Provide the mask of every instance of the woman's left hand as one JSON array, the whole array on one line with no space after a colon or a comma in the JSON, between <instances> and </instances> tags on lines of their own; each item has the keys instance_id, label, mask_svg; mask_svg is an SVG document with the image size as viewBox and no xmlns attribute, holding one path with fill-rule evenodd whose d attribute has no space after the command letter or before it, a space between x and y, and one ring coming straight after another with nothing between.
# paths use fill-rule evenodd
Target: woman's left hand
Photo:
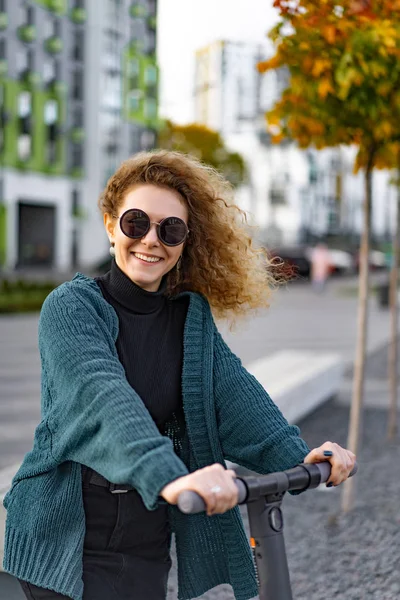
<instances>
[{"instance_id":1,"label":"woman's left hand","mask_svg":"<svg viewBox=\"0 0 400 600\"><path fill-rule=\"evenodd\" d=\"M351 472L354 466L356 458L355 454L349 450L343 448L337 444L327 441L319 447L312 450L304 459L304 463L317 463L327 461L331 463L331 473L330 477L326 483L328 487L336 486L346 480Z\"/></svg>"}]
</instances>

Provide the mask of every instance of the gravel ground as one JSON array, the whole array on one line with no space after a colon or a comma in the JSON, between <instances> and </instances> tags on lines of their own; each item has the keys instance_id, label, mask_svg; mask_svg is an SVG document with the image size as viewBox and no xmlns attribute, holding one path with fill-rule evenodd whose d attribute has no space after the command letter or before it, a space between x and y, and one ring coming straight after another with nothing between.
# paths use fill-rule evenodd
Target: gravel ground
<instances>
[{"instance_id":1,"label":"gravel ground","mask_svg":"<svg viewBox=\"0 0 400 600\"><path fill-rule=\"evenodd\" d=\"M385 345L371 353L367 356L365 368L365 377L372 379L387 379L388 375L388 346ZM353 368L351 367L345 375L352 378L353 372ZM400 372L400 353L399 351L397 370L398 375ZM400 346L400 337L397 342Z\"/></svg>"},{"instance_id":2,"label":"gravel ground","mask_svg":"<svg viewBox=\"0 0 400 600\"><path fill-rule=\"evenodd\" d=\"M285 538L294 600L398 600L400 596L400 512L399 491L400 440L390 443L386 441L387 412L380 409L367 409L364 414L362 449L358 454L359 471L357 475L357 496L355 508L350 514L340 515L340 488L327 490L313 490L296 497L287 495L283 503L285 522ZM303 437L312 448L329 439L342 445L346 445L349 410L330 401L300 424ZM233 600L233 594L228 586L220 586L201 597L205 600ZM174 569L171 574L168 600L176 599L176 574Z\"/></svg>"}]
</instances>

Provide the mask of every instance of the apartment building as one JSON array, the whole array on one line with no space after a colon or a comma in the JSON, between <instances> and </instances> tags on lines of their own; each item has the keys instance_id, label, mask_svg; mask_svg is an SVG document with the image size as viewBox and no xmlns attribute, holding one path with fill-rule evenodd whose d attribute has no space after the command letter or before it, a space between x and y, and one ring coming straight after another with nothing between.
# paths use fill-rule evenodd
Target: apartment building
<instances>
[{"instance_id":1,"label":"apartment building","mask_svg":"<svg viewBox=\"0 0 400 600\"><path fill-rule=\"evenodd\" d=\"M134 152L153 147L156 141L158 96L158 71L156 56L157 0L0 0L0 264L6 269L48 269L67 270L80 266L88 268L105 255L108 246L100 214L97 209L97 198L106 181L119 163Z\"/></svg>"}]
</instances>

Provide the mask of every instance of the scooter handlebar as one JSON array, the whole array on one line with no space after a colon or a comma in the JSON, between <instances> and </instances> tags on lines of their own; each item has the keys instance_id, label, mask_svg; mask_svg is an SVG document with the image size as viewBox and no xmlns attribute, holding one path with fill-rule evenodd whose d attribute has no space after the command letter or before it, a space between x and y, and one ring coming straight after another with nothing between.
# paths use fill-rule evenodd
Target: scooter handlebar
<instances>
[{"instance_id":1,"label":"scooter handlebar","mask_svg":"<svg viewBox=\"0 0 400 600\"><path fill-rule=\"evenodd\" d=\"M202 497L197 493L193 491L182 491L178 499L178 506L180 510L184 513L189 514L193 514L205 511L206 507L205 503ZM238 500L238 504L242 504L245 502L247 495L247 488L243 480L237 478L235 481L239 493Z\"/></svg>"},{"instance_id":2,"label":"scooter handlebar","mask_svg":"<svg viewBox=\"0 0 400 600\"><path fill-rule=\"evenodd\" d=\"M177 504L179 509L186 514L194 514L202 512L206 510L206 505L202 497L196 492L188 490L183 492L179 495ZM327 461L319 463L313 463L313 465L317 467L320 472L320 483L325 483L329 478L331 471L331 464ZM248 494L248 489L245 483L246 479L237 478L235 482L238 488L239 495L238 496L238 504L245 504ZM349 476L355 475L358 469L357 463L355 463L354 467Z\"/></svg>"},{"instance_id":3,"label":"scooter handlebar","mask_svg":"<svg viewBox=\"0 0 400 600\"><path fill-rule=\"evenodd\" d=\"M320 483L324 483L329 479L331 471L331 466L329 462L325 461L324 462L318 463L312 463L314 464L319 468L321 475L321 479ZM354 476L357 472L358 469L358 465L359 464L355 463L352 471L350 472L349 477L350 477Z\"/></svg>"}]
</instances>

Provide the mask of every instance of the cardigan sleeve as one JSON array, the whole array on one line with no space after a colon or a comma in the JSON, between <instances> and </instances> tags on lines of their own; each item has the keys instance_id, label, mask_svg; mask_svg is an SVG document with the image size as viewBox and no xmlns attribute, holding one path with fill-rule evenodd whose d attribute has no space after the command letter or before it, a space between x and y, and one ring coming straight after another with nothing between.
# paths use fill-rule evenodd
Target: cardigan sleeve
<instances>
[{"instance_id":1,"label":"cardigan sleeve","mask_svg":"<svg viewBox=\"0 0 400 600\"><path fill-rule=\"evenodd\" d=\"M147 508L156 509L159 493L164 486L175 479L188 473L187 468L174 452L171 440L160 434L150 414L139 396L127 381L124 369L118 358L113 338L105 321L91 302L83 296L69 290L63 293L60 287L49 295L43 305L39 322L39 346L42 362L42 375L48 383L51 400L48 407L43 407L51 435L52 453L58 464L67 461L73 461L89 466L113 483L130 484L139 491Z\"/></svg>"},{"instance_id":2,"label":"cardigan sleeve","mask_svg":"<svg viewBox=\"0 0 400 600\"><path fill-rule=\"evenodd\" d=\"M214 325L214 386L219 436L225 458L258 473L265 474L291 468L302 462L304 458L310 451L307 445L299 436L300 431L297 426L290 426L280 411L258 380L243 367L239 358L233 354Z\"/></svg>"}]
</instances>

